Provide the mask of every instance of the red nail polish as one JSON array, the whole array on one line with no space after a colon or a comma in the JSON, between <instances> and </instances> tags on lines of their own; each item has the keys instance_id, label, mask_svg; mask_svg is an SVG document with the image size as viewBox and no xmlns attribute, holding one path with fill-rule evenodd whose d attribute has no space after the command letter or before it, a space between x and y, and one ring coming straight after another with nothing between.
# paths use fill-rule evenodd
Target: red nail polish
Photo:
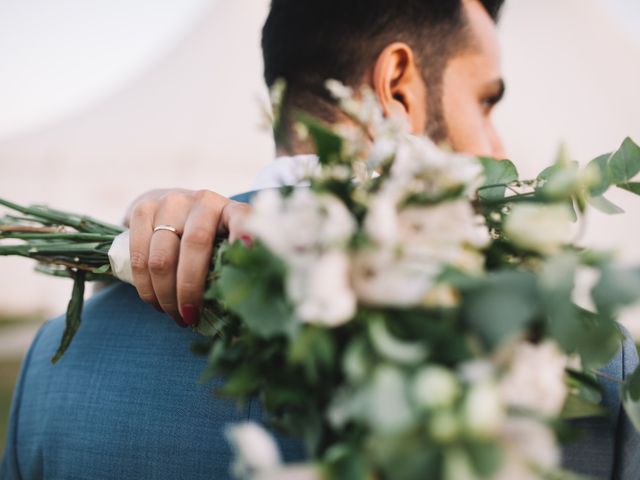
<instances>
[{"instance_id":1,"label":"red nail polish","mask_svg":"<svg viewBox=\"0 0 640 480\"><path fill-rule=\"evenodd\" d=\"M240 237L240 241L247 247L251 247L253 243L253 238L249 235L244 235Z\"/></svg>"},{"instance_id":2,"label":"red nail polish","mask_svg":"<svg viewBox=\"0 0 640 480\"><path fill-rule=\"evenodd\" d=\"M182 309L182 313L185 324L189 326L194 326L198 323L199 319L199 311L195 306L191 305L184 305Z\"/></svg>"}]
</instances>

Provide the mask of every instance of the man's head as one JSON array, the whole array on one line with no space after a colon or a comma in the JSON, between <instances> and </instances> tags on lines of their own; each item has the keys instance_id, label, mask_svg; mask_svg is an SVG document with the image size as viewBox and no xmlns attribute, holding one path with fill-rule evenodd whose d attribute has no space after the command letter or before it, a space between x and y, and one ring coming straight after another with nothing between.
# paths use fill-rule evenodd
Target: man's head
<instances>
[{"instance_id":1,"label":"man's head","mask_svg":"<svg viewBox=\"0 0 640 480\"><path fill-rule=\"evenodd\" d=\"M386 114L405 116L413 133L429 135L435 141L448 141L455 150L476 154L503 156L502 148L490 118L492 106L500 99L504 87L501 80L499 51L495 23L504 0L272 0L271 11L264 27L262 44L265 64L265 79L269 87L280 77L287 81L287 93L283 107L285 115L298 110L306 111L331 122L339 120L339 113L324 86L325 79L333 78L355 88L366 85L373 88Z\"/></svg>"}]
</instances>

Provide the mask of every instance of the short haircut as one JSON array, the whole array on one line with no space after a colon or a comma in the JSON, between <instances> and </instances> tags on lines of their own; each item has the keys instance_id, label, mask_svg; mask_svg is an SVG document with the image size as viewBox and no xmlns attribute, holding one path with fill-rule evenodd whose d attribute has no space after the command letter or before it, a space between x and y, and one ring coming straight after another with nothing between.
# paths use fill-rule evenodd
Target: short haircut
<instances>
[{"instance_id":1,"label":"short haircut","mask_svg":"<svg viewBox=\"0 0 640 480\"><path fill-rule=\"evenodd\" d=\"M431 96L440 102L443 71L450 57L466 45L467 21L462 0L272 0L271 8L262 33L262 46L264 62L264 76L267 86L271 87L279 79L286 80L287 90L283 107L284 113L292 109L305 111L332 122L335 111L323 83L328 79L337 79L350 86L359 86L365 73L386 46L396 41L406 42L414 51ZM504 0L480 0L487 12L496 22Z\"/></svg>"}]
</instances>

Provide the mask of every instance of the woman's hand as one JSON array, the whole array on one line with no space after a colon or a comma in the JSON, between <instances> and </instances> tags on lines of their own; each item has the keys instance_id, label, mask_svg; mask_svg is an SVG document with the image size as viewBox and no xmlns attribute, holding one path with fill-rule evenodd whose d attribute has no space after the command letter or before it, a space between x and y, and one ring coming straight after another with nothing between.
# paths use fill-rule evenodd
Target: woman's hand
<instances>
[{"instance_id":1,"label":"woman's hand","mask_svg":"<svg viewBox=\"0 0 640 480\"><path fill-rule=\"evenodd\" d=\"M128 209L124 223L130 229L130 254L134 283L140 297L146 302L167 313L182 327L197 325L206 280L212 256L213 245L216 235L229 235L230 241L241 239L249 240L241 230L242 220L250 210L250 205L232 201L227 198L207 190L195 191L176 189L172 190L153 190L138 197ZM177 234L167 230L153 231L157 226L175 227Z\"/></svg>"}]
</instances>

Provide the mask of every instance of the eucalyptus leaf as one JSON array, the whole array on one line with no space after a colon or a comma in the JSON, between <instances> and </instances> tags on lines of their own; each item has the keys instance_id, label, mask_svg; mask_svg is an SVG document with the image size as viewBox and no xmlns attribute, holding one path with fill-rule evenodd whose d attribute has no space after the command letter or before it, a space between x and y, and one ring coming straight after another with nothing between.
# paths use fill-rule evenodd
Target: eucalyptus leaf
<instances>
[{"instance_id":1,"label":"eucalyptus leaf","mask_svg":"<svg viewBox=\"0 0 640 480\"><path fill-rule=\"evenodd\" d=\"M598 403L593 402L576 395L572 394L567 397L561 413L561 418L568 420L574 419L594 417L597 416L604 416L610 412Z\"/></svg>"},{"instance_id":2,"label":"eucalyptus leaf","mask_svg":"<svg viewBox=\"0 0 640 480\"><path fill-rule=\"evenodd\" d=\"M630 192L640 196L640 183L636 182L628 182L630 183L620 184L619 187Z\"/></svg>"},{"instance_id":3,"label":"eucalyptus leaf","mask_svg":"<svg viewBox=\"0 0 640 480\"><path fill-rule=\"evenodd\" d=\"M621 394L623 406L629 418L636 429L636 430L640 431L640 369L637 369L634 373L627 378L621 388Z\"/></svg>"},{"instance_id":4,"label":"eucalyptus leaf","mask_svg":"<svg viewBox=\"0 0 640 480\"><path fill-rule=\"evenodd\" d=\"M614 215L626 213L623 209L612 202L606 198L602 195L599 196L589 197L587 201L590 205L601 212L610 215Z\"/></svg>"},{"instance_id":5,"label":"eucalyptus leaf","mask_svg":"<svg viewBox=\"0 0 640 480\"><path fill-rule=\"evenodd\" d=\"M314 118L307 115L300 115L299 120L308 130L310 135L314 142L316 147L316 151L320 164L325 166L337 163L340 163L342 156L343 138L334 132L327 126L321 123Z\"/></svg>"},{"instance_id":6,"label":"eucalyptus leaf","mask_svg":"<svg viewBox=\"0 0 640 480\"><path fill-rule=\"evenodd\" d=\"M286 296L284 292L284 266L260 244L248 249L237 243L226 250L225 255L228 263L222 266L216 284L224 304L229 309L241 317L251 331L264 338L269 338L280 335L290 334L295 326L292 310L286 301Z\"/></svg>"},{"instance_id":7,"label":"eucalyptus leaf","mask_svg":"<svg viewBox=\"0 0 640 480\"><path fill-rule=\"evenodd\" d=\"M640 172L640 147L627 137L619 149L612 155L608 161L608 171L611 183L617 185L626 184L632 181L635 176Z\"/></svg>"},{"instance_id":8,"label":"eucalyptus leaf","mask_svg":"<svg viewBox=\"0 0 640 480\"><path fill-rule=\"evenodd\" d=\"M640 300L640 269L621 269L608 266L604 268L601 273L598 281L591 291L591 295L594 302L600 313L607 316L613 317L619 312L621 308L629 306Z\"/></svg>"},{"instance_id":9,"label":"eucalyptus leaf","mask_svg":"<svg viewBox=\"0 0 640 480\"><path fill-rule=\"evenodd\" d=\"M530 321L534 319L538 313L540 301L538 295L535 276L527 272L515 271L503 271L491 274L485 286L466 293L463 305L463 314L465 321L483 340L488 346L492 348L501 344L505 339L520 334Z\"/></svg>"},{"instance_id":10,"label":"eucalyptus leaf","mask_svg":"<svg viewBox=\"0 0 640 480\"><path fill-rule=\"evenodd\" d=\"M81 322L81 318L84 300L85 280L85 272L78 271L73 274L74 283L71 298L67 308L65 329L59 346L51 361L54 365L59 361L68 349L80 326Z\"/></svg>"},{"instance_id":11,"label":"eucalyptus leaf","mask_svg":"<svg viewBox=\"0 0 640 480\"><path fill-rule=\"evenodd\" d=\"M599 175L599 181L589 189L590 196L597 197L601 196L611 187L611 181L609 177L608 162L612 155L611 153L599 156L590 162L588 167L595 168Z\"/></svg>"},{"instance_id":12,"label":"eucalyptus leaf","mask_svg":"<svg viewBox=\"0 0 640 480\"><path fill-rule=\"evenodd\" d=\"M514 164L508 160L498 160L487 157L479 157L484 169L484 181L483 185L479 191L479 198L486 200L498 200L505 197L506 185L518 180L518 171Z\"/></svg>"}]
</instances>

